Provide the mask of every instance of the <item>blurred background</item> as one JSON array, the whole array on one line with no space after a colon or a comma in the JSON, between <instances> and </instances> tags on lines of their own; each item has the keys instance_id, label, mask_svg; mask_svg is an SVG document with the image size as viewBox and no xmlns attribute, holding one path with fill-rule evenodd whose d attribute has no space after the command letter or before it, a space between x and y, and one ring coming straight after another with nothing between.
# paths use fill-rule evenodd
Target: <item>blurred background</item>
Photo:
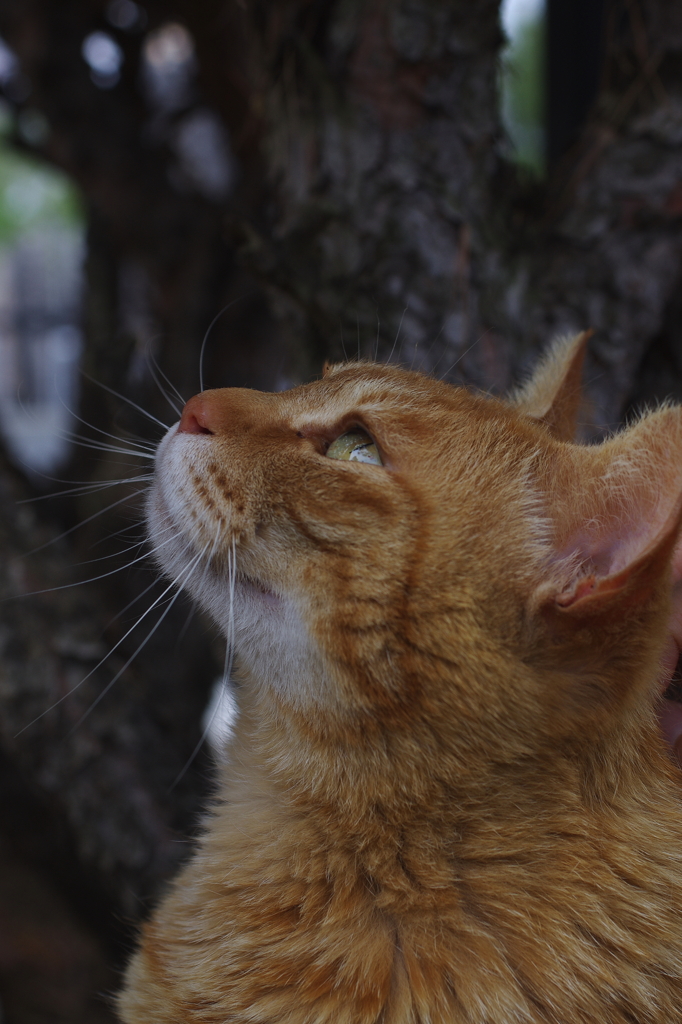
<instances>
[{"instance_id":1,"label":"blurred background","mask_svg":"<svg viewBox=\"0 0 682 1024\"><path fill-rule=\"evenodd\" d=\"M0 838L0 1022L113 1022L110 998L140 920L191 847L220 756L220 713L203 735L220 694L224 647L210 625L158 581L145 553L141 508L150 452L185 400L199 389L202 344L204 385L282 389L318 374L324 360L357 356L393 360L488 392L501 393L523 377L553 335L592 327L580 437L596 439L644 404L682 395L682 232L682 6L672 0L357 0L0 0Z\"/></svg>"}]
</instances>

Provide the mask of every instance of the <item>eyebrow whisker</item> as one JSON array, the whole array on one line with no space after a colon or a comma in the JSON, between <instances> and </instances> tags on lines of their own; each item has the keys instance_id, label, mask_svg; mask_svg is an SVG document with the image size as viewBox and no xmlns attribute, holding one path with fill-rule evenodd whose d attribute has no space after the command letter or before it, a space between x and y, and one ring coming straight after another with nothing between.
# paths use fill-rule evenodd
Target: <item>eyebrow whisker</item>
<instances>
[{"instance_id":1,"label":"eyebrow whisker","mask_svg":"<svg viewBox=\"0 0 682 1024\"><path fill-rule=\"evenodd\" d=\"M116 391L105 384L96 380L83 371L81 371L84 377L97 386L100 387L120 400L124 401L131 406L167 431L169 426L139 405L124 395Z\"/></svg>"}]
</instances>

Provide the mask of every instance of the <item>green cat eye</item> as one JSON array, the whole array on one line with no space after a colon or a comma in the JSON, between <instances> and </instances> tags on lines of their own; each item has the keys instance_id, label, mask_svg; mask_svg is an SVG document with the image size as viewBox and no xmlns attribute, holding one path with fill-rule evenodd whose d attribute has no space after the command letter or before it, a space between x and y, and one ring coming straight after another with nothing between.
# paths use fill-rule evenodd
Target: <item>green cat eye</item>
<instances>
[{"instance_id":1,"label":"green cat eye","mask_svg":"<svg viewBox=\"0 0 682 1024\"><path fill-rule=\"evenodd\" d=\"M354 461L382 465L382 460L375 443L364 431L356 430L344 434L337 438L329 447L326 454L329 458L347 461Z\"/></svg>"}]
</instances>

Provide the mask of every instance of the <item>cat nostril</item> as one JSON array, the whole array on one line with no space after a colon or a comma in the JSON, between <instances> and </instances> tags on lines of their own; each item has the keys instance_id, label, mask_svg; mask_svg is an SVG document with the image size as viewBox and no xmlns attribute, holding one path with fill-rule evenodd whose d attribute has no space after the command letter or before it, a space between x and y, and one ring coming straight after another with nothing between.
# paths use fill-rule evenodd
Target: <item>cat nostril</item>
<instances>
[{"instance_id":1,"label":"cat nostril","mask_svg":"<svg viewBox=\"0 0 682 1024\"><path fill-rule=\"evenodd\" d=\"M200 434L211 434L212 431L200 424L197 418L194 414L190 414L188 417L183 416L183 417L178 428L178 432Z\"/></svg>"},{"instance_id":2,"label":"cat nostril","mask_svg":"<svg viewBox=\"0 0 682 1024\"><path fill-rule=\"evenodd\" d=\"M192 398L185 406L183 410L180 423L177 432L180 433L203 434L213 434L213 432L207 425L207 411L199 400Z\"/></svg>"}]
</instances>

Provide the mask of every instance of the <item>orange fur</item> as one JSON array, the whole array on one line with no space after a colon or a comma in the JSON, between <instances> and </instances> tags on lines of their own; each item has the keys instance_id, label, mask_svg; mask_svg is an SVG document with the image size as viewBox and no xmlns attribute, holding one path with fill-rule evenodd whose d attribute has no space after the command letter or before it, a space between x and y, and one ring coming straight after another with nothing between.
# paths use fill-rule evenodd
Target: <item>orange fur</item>
<instances>
[{"instance_id":1,"label":"orange fur","mask_svg":"<svg viewBox=\"0 0 682 1024\"><path fill-rule=\"evenodd\" d=\"M177 536L158 553L167 573L177 576L235 640L240 717L219 793L196 853L145 926L118 1005L125 1024L380 1024L668 1024L682 1020L682 820L680 781L656 728L657 675L670 599L670 564L679 528L682 487L682 410L663 407L598 447L571 444L582 341L566 342L509 404L393 367L359 363L328 367L323 379L278 395L226 389L197 395L161 445L148 511L152 538L171 525ZM328 442L357 426L371 434L383 456L383 467L326 458ZM235 552L237 576L231 598L228 567Z\"/></svg>"}]
</instances>

